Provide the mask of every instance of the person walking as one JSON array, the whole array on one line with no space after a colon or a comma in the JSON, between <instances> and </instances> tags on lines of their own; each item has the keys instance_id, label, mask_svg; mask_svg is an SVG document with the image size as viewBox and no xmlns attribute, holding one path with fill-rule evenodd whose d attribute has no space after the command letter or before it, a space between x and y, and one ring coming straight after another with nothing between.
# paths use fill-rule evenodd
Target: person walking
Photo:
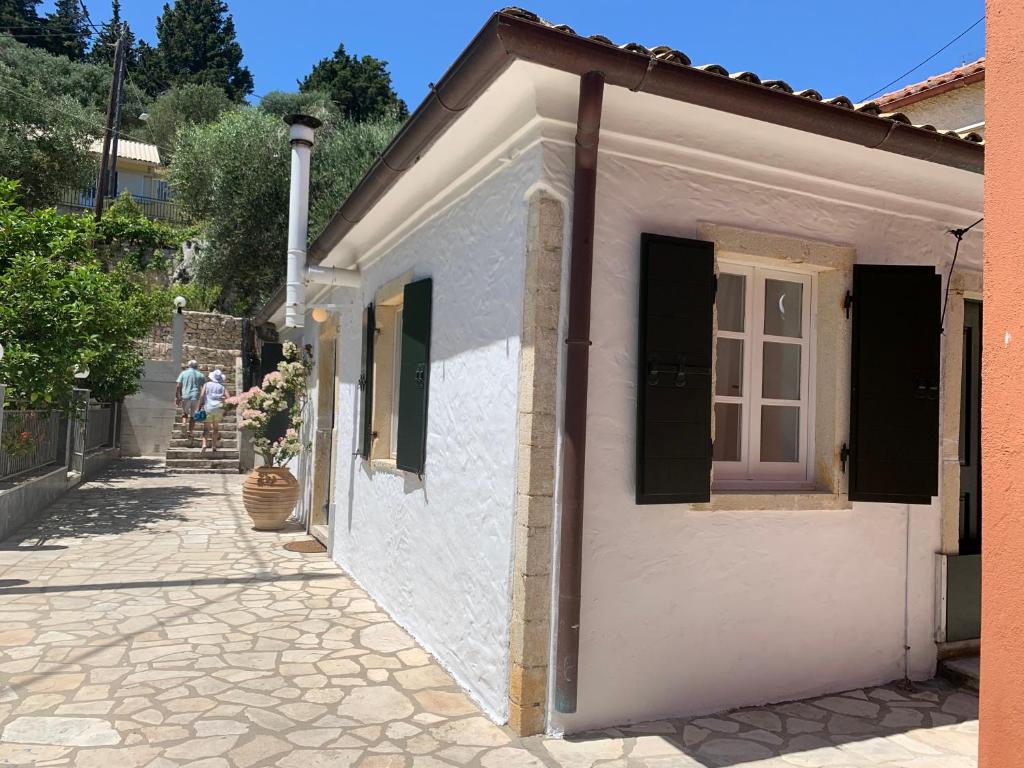
<instances>
[{"instance_id":1,"label":"person walking","mask_svg":"<svg viewBox=\"0 0 1024 768\"><path fill-rule=\"evenodd\" d=\"M211 455L216 452L220 440L219 425L224 413L224 402L226 398L225 376L218 368L210 374L210 380L204 384L199 396L200 403L206 414L206 418L204 422L201 449L200 454L204 455L206 451L208 433L210 438Z\"/></svg>"},{"instance_id":2,"label":"person walking","mask_svg":"<svg viewBox=\"0 0 1024 768\"><path fill-rule=\"evenodd\" d=\"M204 376L198 369L198 362L193 359L188 361L187 367L177 376L175 392L175 404L181 411L182 436L188 438L190 448L194 440L194 415L198 407L201 390L205 380Z\"/></svg>"}]
</instances>

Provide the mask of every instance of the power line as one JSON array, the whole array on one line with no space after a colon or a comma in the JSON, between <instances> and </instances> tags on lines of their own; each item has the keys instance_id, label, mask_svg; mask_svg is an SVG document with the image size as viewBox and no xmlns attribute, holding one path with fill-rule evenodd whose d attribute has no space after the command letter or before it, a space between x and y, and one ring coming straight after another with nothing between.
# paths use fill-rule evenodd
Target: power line
<instances>
[{"instance_id":1,"label":"power line","mask_svg":"<svg viewBox=\"0 0 1024 768\"><path fill-rule=\"evenodd\" d=\"M79 0L82 11L84 16L87 23L98 35L102 33L101 29L94 24L90 16L87 8L85 4L85 0Z\"/></svg>"},{"instance_id":2,"label":"power line","mask_svg":"<svg viewBox=\"0 0 1024 768\"><path fill-rule=\"evenodd\" d=\"M53 110L70 118L78 121L84 125L87 124L97 129L98 133L102 134L105 129L104 122L98 119L94 120L84 115L68 111L57 106L52 102L33 97L0 83L0 89L25 100ZM112 132L129 141L137 141L124 131L115 128ZM167 147L146 141L164 152L170 152Z\"/></svg>"},{"instance_id":3,"label":"power line","mask_svg":"<svg viewBox=\"0 0 1024 768\"><path fill-rule=\"evenodd\" d=\"M984 15L947 43L914 67L867 96L861 101L867 101L914 72L933 59L967 34L985 20L985 15Z\"/></svg>"},{"instance_id":4,"label":"power line","mask_svg":"<svg viewBox=\"0 0 1024 768\"><path fill-rule=\"evenodd\" d=\"M7 34L16 39L27 38L57 38L80 37L78 33L42 32L13 32L8 29L0 29L0 34Z\"/></svg>"}]
</instances>

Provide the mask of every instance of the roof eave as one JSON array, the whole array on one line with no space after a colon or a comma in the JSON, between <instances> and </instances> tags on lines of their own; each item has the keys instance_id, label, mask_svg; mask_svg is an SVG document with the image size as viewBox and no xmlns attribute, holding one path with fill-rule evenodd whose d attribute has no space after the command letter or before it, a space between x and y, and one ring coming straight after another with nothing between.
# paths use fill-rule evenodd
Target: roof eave
<instances>
[{"instance_id":1,"label":"roof eave","mask_svg":"<svg viewBox=\"0 0 1024 768\"><path fill-rule=\"evenodd\" d=\"M981 145L832 104L743 81L577 35L521 16L500 12L493 15L406 122L373 166L369 169L309 249L309 261L320 263L402 176L514 60L523 60L579 75L596 70L605 74L606 83L793 128L976 173L983 173L985 148ZM269 317L276 308L274 294L257 316Z\"/></svg>"}]
</instances>

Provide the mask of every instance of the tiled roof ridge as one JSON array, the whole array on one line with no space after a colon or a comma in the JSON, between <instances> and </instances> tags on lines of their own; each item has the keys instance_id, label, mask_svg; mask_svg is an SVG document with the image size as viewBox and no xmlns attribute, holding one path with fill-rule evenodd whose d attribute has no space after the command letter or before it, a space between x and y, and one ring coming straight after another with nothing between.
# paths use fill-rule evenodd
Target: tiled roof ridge
<instances>
[{"instance_id":1,"label":"tiled roof ridge","mask_svg":"<svg viewBox=\"0 0 1024 768\"><path fill-rule=\"evenodd\" d=\"M949 137L976 143L984 143L983 136L974 132L962 135L953 130L941 130L930 124L914 125L905 114L898 112L884 112L882 101L868 101L857 105L847 97L841 95L825 99L819 92L813 89L795 90L784 80L762 79L755 73L747 71L730 72L720 64L694 65L685 53L665 45L650 47L634 42L617 44L604 35L594 34L586 38L600 43L647 56L655 60L693 68L715 75L729 78L787 94L795 98L804 98L823 102L839 108L851 110L936 133L941 133ZM502 8L501 14L530 21L569 34L581 37L575 30L567 25L553 23L528 10L515 6Z\"/></svg>"},{"instance_id":2,"label":"tiled roof ridge","mask_svg":"<svg viewBox=\"0 0 1024 768\"><path fill-rule=\"evenodd\" d=\"M910 96L924 93L936 87L975 75L983 75L985 71L985 57L983 56L973 62L964 64L942 73L930 77L922 81L905 86L897 90L882 95L876 100L882 105L902 100Z\"/></svg>"}]
</instances>

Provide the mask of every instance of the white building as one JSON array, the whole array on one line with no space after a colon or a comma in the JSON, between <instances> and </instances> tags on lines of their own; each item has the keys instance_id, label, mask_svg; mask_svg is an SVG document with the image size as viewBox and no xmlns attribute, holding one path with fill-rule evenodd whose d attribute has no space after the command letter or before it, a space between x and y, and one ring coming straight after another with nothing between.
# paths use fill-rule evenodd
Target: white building
<instances>
[{"instance_id":1,"label":"white building","mask_svg":"<svg viewBox=\"0 0 1024 768\"><path fill-rule=\"evenodd\" d=\"M159 150L156 145L121 138L117 143L115 173L110 187L116 194L107 195L110 200L127 192L149 218L180 221L180 212L176 203L172 202L170 185L164 177ZM61 208L72 210L92 209L96 202L96 186L85 189L67 190L58 204ZM98 173L102 152L102 140L96 140L90 147L90 152L95 158Z\"/></svg>"},{"instance_id":2,"label":"white building","mask_svg":"<svg viewBox=\"0 0 1024 768\"><path fill-rule=\"evenodd\" d=\"M491 17L310 249L310 262L348 271L357 288L308 287L297 328L286 328L283 292L255 318L315 346L315 449L302 467L303 513L340 563L446 666L493 718L523 731L570 731L789 699L934 673L944 624L936 553L956 553L960 482L961 370L965 299L980 298L981 226L962 237L941 335L940 317L958 229L982 217L982 145L912 125L904 118L715 66L697 67L678 51L578 36L524 12L511 9Z\"/></svg>"}]
</instances>

